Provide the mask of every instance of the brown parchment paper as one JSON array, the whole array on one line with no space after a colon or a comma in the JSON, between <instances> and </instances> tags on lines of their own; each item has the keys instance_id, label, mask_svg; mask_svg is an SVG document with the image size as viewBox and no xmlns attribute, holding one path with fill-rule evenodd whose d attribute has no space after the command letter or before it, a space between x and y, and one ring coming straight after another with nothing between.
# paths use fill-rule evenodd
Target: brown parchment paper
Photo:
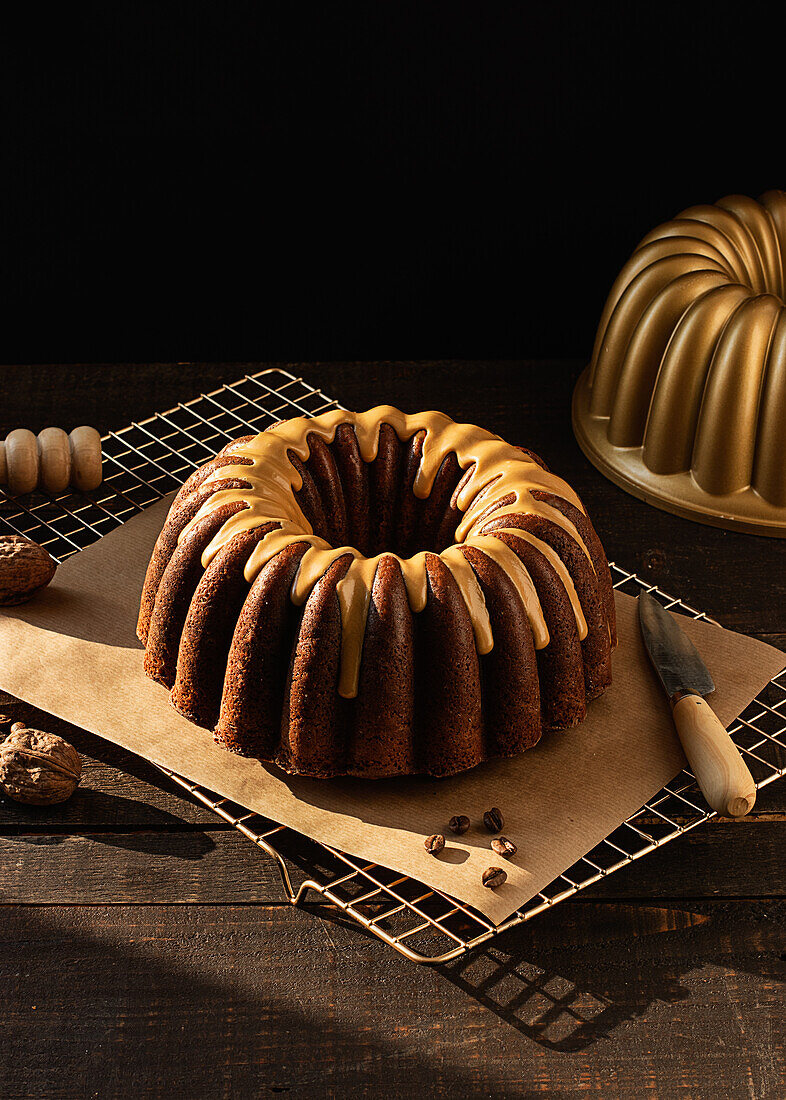
<instances>
[{"instance_id":1,"label":"brown parchment paper","mask_svg":"<svg viewBox=\"0 0 786 1100\"><path fill-rule=\"evenodd\" d=\"M498 924L594 846L682 769L684 760L665 699L643 652L632 598L617 593L620 643L614 656L612 689L591 705L586 721L577 729L547 734L536 748L515 759L496 762L447 780L312 780L290 777L273 766L235 756L215 745L209 733L190 724L171 708L166 691L143 676L143 651L135 636L138 600L149 555L172 498L165 499L61 565L52 584L32 602L0 614L0 687L21 699L106 738L205 787L318 840L412 876L471 905ZM706 623L679 618L705 658L718 688L710 702L727 725L786 663L782 653L762 643ZM484 810L494 805L503 809L506 833L518 846L518 857L504 865L509 879L498 891L482 888L481 871L502 861L489 850L490 835L478 823ZM426 854L422 840L433 832L446 832L446 848L438 859ZM451 836L446 827L451 815L469 814L474 826L461 838Z\"/></svg>"}]
</instances>

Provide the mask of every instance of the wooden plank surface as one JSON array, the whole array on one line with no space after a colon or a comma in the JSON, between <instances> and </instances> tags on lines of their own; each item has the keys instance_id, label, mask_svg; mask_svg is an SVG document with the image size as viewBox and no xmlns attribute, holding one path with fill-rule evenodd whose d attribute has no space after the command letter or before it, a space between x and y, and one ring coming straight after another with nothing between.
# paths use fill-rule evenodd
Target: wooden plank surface
<instances>
[{"instance_id":1,"label":"wooden plank surface","mask_svg":"<svg viewBox=\"0 0 786 1100\"><path fill-rule=\"evenodd\" d=\"M550 915L549 931L533 922L469 959L437 971L419 969L340 921L286 908L222 906L12 907L4 911L2 941L5 1057L0 1062L0 1092L5 1097L165 1096L256 1096L279 1092L300 1096L643 1096L712 1096L732 1100L777 1094L783 1047L781 940L774 919L784 907L740 902L730 929L727 906L705 902L676 907L651 905L562 905Z\"/></svg>"},{"instance_id":2,"label":"wooden plank surface","mask_svg":"<svg viewBox=\"0 0 786 1100\"><path fill-rule=\"evenodd\" d=\"M0 882L4 1047L14 1055L0 1059L0 1096L161 1096L180 1088L195 1096L298 1095L620 1096L780 1097L784 1094L786 783L761 791L754 814L743 822L713 822L617 874L596 888L511 932L467 960L435 969L417 968L347 923L335 908L321 902L300 913L283 904L278 874L270 860L142 760L2 696L0 712L66 735L85 755L85 779L73 799L57 808L29 808L0 800ZM581 455L570 432L569 397L580 363L434 363L314 364L292 368L354 408L387 401L409 409L436 407L536 449L581 493L612 558L708 611L725 624L785 647L783 543L699 526L647 507L604 481ZM258 368L250 363L0 368L14 381L0 414L0 434L16 426L89 423L112 430Z\"/></svg>"},{"instance_id":3,"label":"wooden plank surface","mask_svg":"<svg viewBox=\"0 0 786 1100\"><path fill-rule=\"evenodd\" d=\"M160 826L151 830L42 832L12 831L0 836L0 896L4 901L36 905L124 903L278 903L283 897L279 875L272 860L233 828L219 826L175 830ZM584 893L581 899L598 898L771 898L783 894L783 854L786 849L786 821L718 824L694 831L643 860L637 868L625 868Z\"/></svg>"}]
</instances>

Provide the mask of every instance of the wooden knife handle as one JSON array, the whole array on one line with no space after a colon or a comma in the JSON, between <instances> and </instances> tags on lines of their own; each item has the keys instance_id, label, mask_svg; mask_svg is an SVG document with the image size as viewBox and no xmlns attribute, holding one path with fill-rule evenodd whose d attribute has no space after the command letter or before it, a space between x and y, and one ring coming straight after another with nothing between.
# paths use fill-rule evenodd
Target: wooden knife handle
<instances>
[{"instance_id":1,"label":"wooden knife handle","mask_svg":"<svg viewBox=\"0 0 786 1100\"><path fill-rule=\"evenodd\" d=\"M708 703L700 696L693 694L679 696L673 704L673 717L684 751L694 775L709 805L720 814L735 817L742 817L750 811L755 803L756 789L752 776L733 741Z\"/></svg>"}]
</instances>

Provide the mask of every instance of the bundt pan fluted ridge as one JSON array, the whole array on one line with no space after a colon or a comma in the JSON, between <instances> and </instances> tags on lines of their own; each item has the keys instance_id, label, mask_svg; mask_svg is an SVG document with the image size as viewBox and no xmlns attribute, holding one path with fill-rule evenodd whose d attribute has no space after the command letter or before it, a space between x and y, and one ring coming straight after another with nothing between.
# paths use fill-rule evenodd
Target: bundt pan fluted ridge
<instances>
[{"instance_id":1,"label":"bundt pan fluted ridge","mask_svg":"<svg viewBox=\"0 0 786 1100\"><path fill-rule=\"evenodd\" d=\"M713 204L692 206L644 237L614 283L600 319L591 362L579 380L573 397L573 424L578 441L588 458L612 481L659 508L709 524L786 538L786 191L768 191L758 201L734 194Z\"/></svg>"}]
</instances>

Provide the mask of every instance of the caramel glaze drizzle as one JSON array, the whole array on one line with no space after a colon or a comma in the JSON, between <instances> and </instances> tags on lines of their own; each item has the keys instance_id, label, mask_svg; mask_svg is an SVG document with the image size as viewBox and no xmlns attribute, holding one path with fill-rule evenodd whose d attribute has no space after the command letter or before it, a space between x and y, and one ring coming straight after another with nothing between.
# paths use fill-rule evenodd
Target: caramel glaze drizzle
<instances>
[{"instance_id":1,"label":"caramel glaze drizzle","mask_svg":"<svg viewBox=\"0 0 786 1100\"><path fill-rule=\"evenodd\" d=\"M381 424L391 424L402 442L425 430L421 461L412 487L416 498L427 499L443 459L453 451L464 473L452 500L463 515L455 531L455 543L438 555L454 576L469 612L478 652L485 655L493 648L492 629L482 590L461 546L475 546L497 562L514 583L527 614L538 650L549 645L549 634L533 581L517 554L496 535L483 535L483 524L506 514L540 514L565 530L590 557L574 524L556 509L532 496L532 489L555 494L584 512L578 497L563 480L546 471L525 454L480 427L457 423L438 411L406 414L390 406L379 406L359 415L339 409L311 418L300 417L285 421L238 447L236 453L252 463L220 466L202 484L216 483L216 490L180 534L181 541L204 516L225 504L241 502L247 506L226 521L203 552L202 565L206 568L223 546L239 533L274 521L281 524L258 542L245 565L244 576L251 583L269 560L291 543L310 543L302 559L290 594L294 603L301 606L333 562L348 554L354 559L337 587L343 621L339 693L348 699L356 696L367 615L378 562L382 556L394 557L400 566L412 612L423 611L427 598L426 551L405 560L389 552L367 558L351 545L335 548L314 534L295 497L303 482L288 456L292 452L305 463L309 456L308 436L314 434L330 444L340 424L353 425L362 457L368 464L376 458ZM587 624L571 577L554 549L524 530L509 528L510 533L534 545L556 570L570 598L581 640L587 636ZM251 488L220 489L221 480L241 477Z\"/></svg>"}]
</instances>

